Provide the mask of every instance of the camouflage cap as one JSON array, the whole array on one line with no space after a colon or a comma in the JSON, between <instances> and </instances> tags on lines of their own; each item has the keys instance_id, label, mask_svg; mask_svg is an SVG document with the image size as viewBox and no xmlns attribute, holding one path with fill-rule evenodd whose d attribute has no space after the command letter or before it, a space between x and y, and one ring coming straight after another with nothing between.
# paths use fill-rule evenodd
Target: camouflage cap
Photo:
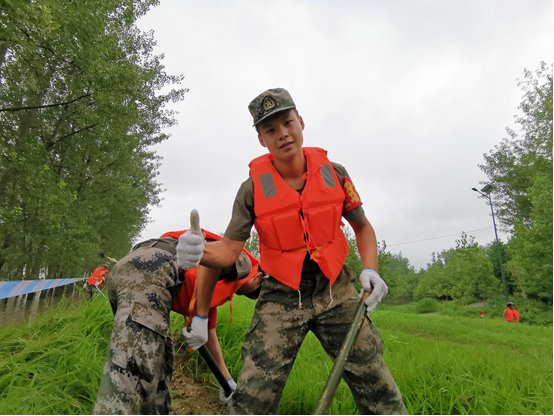
<instances>
[{"instance_id":1,"label":"camouflage cap","mask_svg":"<svg viewBox=\"0 0 554 416\"><path fill-rule=\"evenodd\" d=\"M264 92L252 100L249 105L248 108L253 118L254 127L263 120L272 115L281 111L296 108L296 106L291 96L288 91L282 88L276 88L274 89L269 89Z\"/></svg>"}]
</instances>

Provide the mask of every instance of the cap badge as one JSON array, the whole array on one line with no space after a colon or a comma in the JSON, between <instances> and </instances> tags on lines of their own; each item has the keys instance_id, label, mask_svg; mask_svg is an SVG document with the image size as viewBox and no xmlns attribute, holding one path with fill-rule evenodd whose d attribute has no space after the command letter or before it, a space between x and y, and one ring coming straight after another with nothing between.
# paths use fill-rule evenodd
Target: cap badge
<instances>
[{"instance_id":1,"label":"cap badge","mask_svg":"<svg viewBox=\"0 0 554 416\"><path fill-rule=\"evenodd\" d=\"M274 99L270 97L265 97L262 103L263 109L266 111L268 111L272 109L276 106L276 103Z\"/></svg>"}]
</instances>

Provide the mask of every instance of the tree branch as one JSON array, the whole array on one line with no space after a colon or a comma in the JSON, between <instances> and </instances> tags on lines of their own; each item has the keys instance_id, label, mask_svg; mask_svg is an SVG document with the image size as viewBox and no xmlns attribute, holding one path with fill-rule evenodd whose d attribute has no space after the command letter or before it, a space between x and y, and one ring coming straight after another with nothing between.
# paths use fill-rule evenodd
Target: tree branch
<instances>
[{"instance_id":1,"label":"tree branch","mask_svg":"<svg viewBox=\"0 0 554 416\"><path fill-rule=\"evenodd\" d=\"M81 132L92 128L96 126L98 124L93 124L73 132L62 137L58 140L55 142L51 143L47 146L47 150L49 150L55 145L59 143L63 140Z\"/></svg>"},{"instance_id":2,"label":"tree branch","mask_svg":"<svg viewBox=\"0 0 554 416\"><path fill-rule=\"evenodd\" d=\"M28 110L46 108L68 105L82 99L93 95L91 94L87 94L70 101L56 104L37 106L24 107L10 108L0 108L0 112L7 112L11 111L13 112L17 111Z\"/></svg>"}]
</instances>

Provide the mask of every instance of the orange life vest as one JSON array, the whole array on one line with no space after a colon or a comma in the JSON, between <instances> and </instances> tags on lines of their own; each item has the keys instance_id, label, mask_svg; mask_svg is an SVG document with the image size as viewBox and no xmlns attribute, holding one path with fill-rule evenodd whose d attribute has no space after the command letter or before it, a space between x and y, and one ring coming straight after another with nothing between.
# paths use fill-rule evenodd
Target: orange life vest
<instances>
[{"instance_id":1,"label":"orange life vest","mask_svg":"<svg viewBox=\"0 0 554 416\"><path fill-rule=\"evenodd\" d=\"M307 171L304 175L306 183L301 195L286 184L272 164L273 157L269 154L258 157L250 162L250 174L253 180L254 192L255 226L259 236L261 268L267 273L289 287L298 290L301 278L303 263L307 251L333 285L339 274L348 254L349 247L345 237L340 228L345 194L324 149L305 147L303 152L307 160Z\"/></svg>"},{"instance_id":2,"label":"orange life vest","mask_svg":"<svg viewBox=\"0 0 554 416\"><path fill-rule=\"evenodd\" d=\"M510 322L515 322L513 321L519 322L519 315L517 310L508 308L505 308L506 313L505 320L509 321ZM516 319L513 318L515 317Z\"/></svg>"},{"instance_id":3,"label":"orange life vest","mask_svg":"<svg viewBox=\"0 0 554 416\"><path fill-rule=\"evenodd\" d=\"M102 287L103 283L108 275L108 270L107 270L102 267L98 267L100 268L95 269L91 276L90 277L86 282L92 285L96 285L98 281L98 286Z\"/></svg>"},{"instance_id":4,"label":"orange life vest","mask_svg":"<svg viewBox=\"0 0 554 416\"><path fill-rule=\"evenodd\" d=\"M185 271L185 282L182 286L172 305L172 310L181 314L185 317L185 326L189 326L192 319L196 313L197 306L196 301L196 292L197 268L193 268ZM212 298L210 307L217 307L231 301L236 291L256 274L258 267L258 260L252 255L247 250L243 249L250 259L252 265L252 269L249 275L239 280L232 282L223 279L217 282ZM222 237L208 231L202 230L206 240L219 241ZM167 237L173 237L178 239L180 235L187 231L186 230L164 233L160 238Z\"/></svg>"}]
</instances>

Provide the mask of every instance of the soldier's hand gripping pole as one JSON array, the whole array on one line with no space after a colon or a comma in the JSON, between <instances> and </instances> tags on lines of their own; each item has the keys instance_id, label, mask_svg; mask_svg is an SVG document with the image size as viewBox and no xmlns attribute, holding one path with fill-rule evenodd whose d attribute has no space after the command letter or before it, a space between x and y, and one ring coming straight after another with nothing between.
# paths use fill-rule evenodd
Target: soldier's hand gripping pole
<instances>
[{"instance_id":1,"label":"soldier's hand gripping pole","mask_svg":"<svg viewBox=\"0 0 554 416\"><path fill-rule=\"evenodd\" d=\"M356 342L366 316L366 308L365 301L371 292L365 290L362 297L361 297L355 312L353 321L349 331L340 349L326 383L313 414L316 415L327 415L331 404L341 379L350 354Z\"/></svg>"}]
</instances>

